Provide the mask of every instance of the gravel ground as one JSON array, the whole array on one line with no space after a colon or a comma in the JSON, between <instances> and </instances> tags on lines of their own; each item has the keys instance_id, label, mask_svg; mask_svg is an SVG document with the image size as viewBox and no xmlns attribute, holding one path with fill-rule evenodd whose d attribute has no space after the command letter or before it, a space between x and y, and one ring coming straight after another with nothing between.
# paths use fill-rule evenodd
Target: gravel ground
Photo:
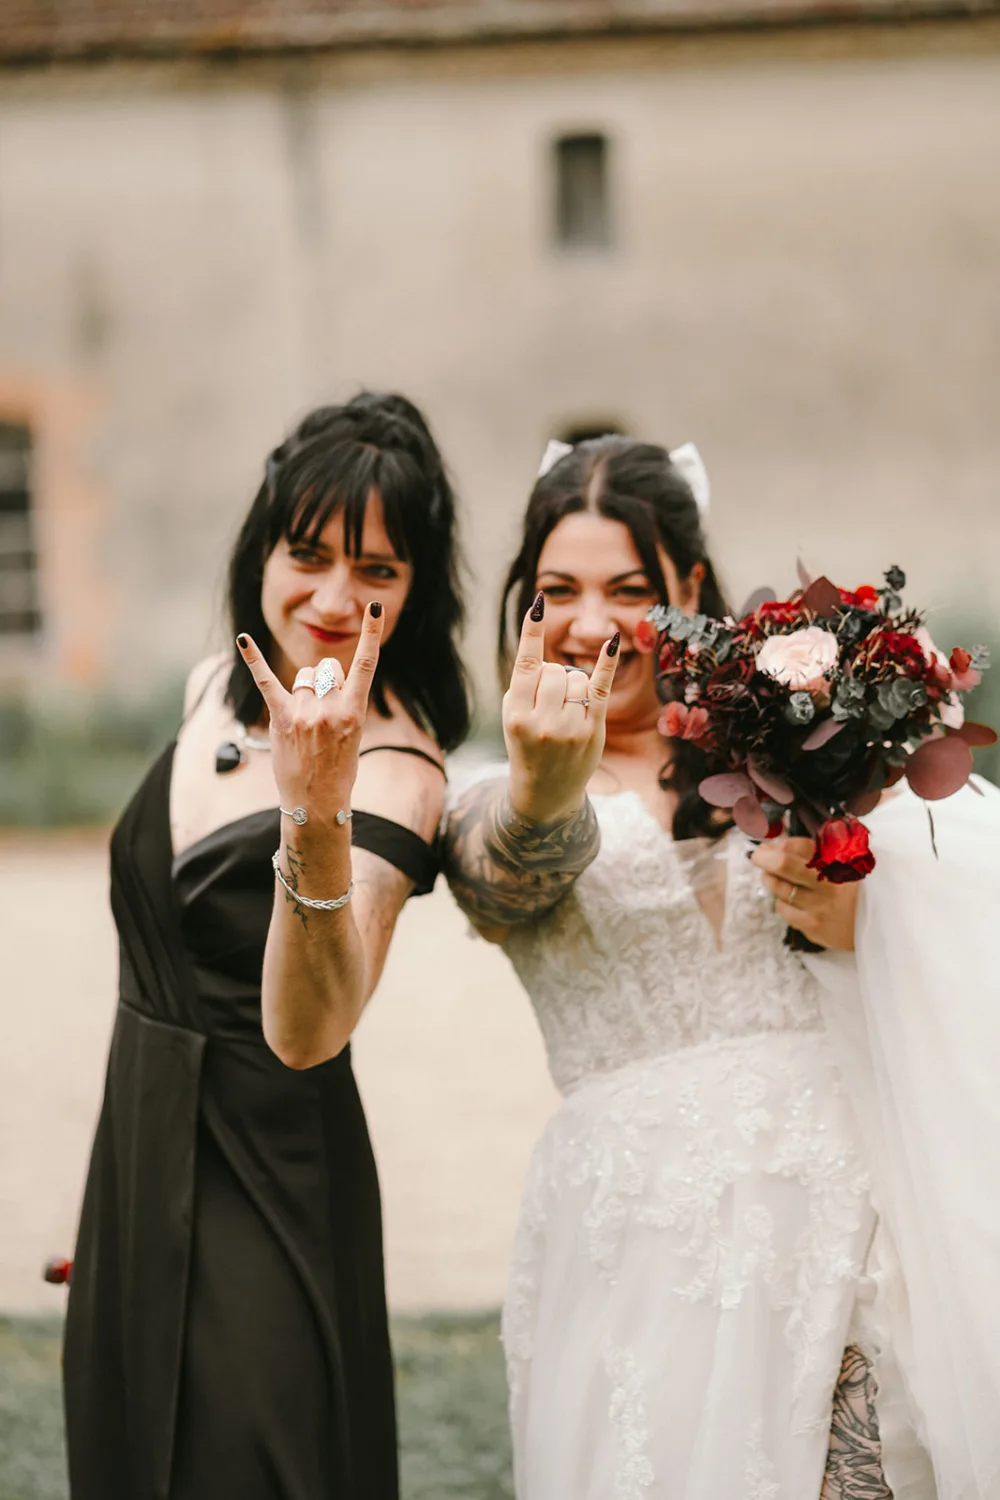
<instances>
[{"instance_id":1,"label":"gravel ground","mask_svg":"<svg viewBox=\"0 0 1000 1500\"><path fill-rule=\"evenodd\" d=\"M513 1495L506 1421L504 1377L496 1318L488 1315L439 1317L394 1319L393 1331L398 1377L401 1479L403 1500L506 1500ZM4 1500L67 1500L61 1424L58 1359L60 1327L58 1318L0 1319L0 1497Z\"/></svg>"}]
</instances>

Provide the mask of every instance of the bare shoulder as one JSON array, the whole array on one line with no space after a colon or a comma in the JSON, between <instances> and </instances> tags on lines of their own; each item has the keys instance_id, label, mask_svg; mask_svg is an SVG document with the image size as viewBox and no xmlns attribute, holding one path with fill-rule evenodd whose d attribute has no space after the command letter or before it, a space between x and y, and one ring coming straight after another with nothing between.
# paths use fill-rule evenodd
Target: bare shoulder
<instances>
[{"instance_id":1,"label":"bare shoulder","mask_svg":"<svg viewBox=\"0 0 1000 1500\"><path fill-rule=\"evenodd\" d=\"M188 677L185 689L183 711L186 719L196 706L215 676L219 678L220 693L224 685L223 668L231 662L231 655L226 652L219 652L205 658L198 662L191 671Z\"/></svg>"},{"instance_id":2,"label":"bare shoulder","mask_svg":"<svg viewBox=\"0 0 1000 1500\"><path fill-rule=\"evenodd\" d=\"M383 717L371 710L364 732L354 798L355 807L399 822L429 841L435 837L443 814L446 786L443 755L435 740L390 698L390 717Z\"/></svg>"}]
</instances>

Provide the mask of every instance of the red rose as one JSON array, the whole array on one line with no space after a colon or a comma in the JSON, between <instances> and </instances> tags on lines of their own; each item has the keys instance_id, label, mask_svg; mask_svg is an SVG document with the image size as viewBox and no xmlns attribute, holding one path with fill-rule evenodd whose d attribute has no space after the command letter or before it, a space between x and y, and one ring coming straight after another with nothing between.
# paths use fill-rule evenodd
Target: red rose
<instances>
[{"instance_id":1,"label":"red rose","mask_svg":"<svg viewBox=\"0 0 1000 1500\"><path fill-rule=\"evenodd\" d=\"M846 813L843 817L829 819L821 826L817 835L814 857L808 862L808 868L816 869L819 879L839 884L861 880L874 869L875 859L870 850L868 829L859 819Z\"/></svg>"},{"instance_id":2,"label":"red rose","mask_svg":"<svg viewBox=\"0 0 1000 1500\"><path fill-rule=\"evenodd\" d=\"M786 626L795 626L808 622L799 604L795 600L787 601L772 600L760 605L755 612L741 623L741 630L753 641L759 641Z\"/></svg>"},{"instance_id":3,"label":"red rose","mask_svg":"<svg viewBox=\"0 0 1000 1500\"><path fill-rule=\"evenodd\" d=\"M844 604L869 610L874 610L878 601L878 592L872 585L862 585L856 591L840 590L841 599Z\"/></svg>"}]
</instances>

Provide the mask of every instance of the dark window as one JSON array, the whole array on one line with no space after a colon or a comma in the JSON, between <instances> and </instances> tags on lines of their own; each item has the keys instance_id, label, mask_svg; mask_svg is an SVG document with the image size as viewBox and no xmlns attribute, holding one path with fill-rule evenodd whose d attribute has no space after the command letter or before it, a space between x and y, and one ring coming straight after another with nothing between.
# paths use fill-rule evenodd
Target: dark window
<instances>
[{"instance_id":1,"label":"dark window","mask_svg":"<svg viewBox=\"0 0 1000 1500\"><path fill-rule=\"evenodd\" d=\"M0 423L0 636L33 635L41 629L41 616L38 603L37 566L31 500L31 468L32 444L30 431L24 426Z\"/></svg>"},{"instance_id":2,"label":"dark window","mask_svg":"<svg viewBox=\"0 0 1000 1500\"><path fill-rule=\"evenodd\" d=\"M603 249L610 246L612 237L610 217L608 183L608 142L605 136L595 133L561 137L555 142L556 210L556 240L560 246L571 249Z\"/></svg>"}]
</instances>

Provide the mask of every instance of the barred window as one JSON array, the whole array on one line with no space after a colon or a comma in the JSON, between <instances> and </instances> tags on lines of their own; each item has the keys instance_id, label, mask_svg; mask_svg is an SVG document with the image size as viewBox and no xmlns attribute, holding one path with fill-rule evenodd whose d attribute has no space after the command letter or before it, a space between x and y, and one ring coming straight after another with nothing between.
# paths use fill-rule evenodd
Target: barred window
<instances>
[{"instance_id":1,"label":"barred window","mask_svg":"<svg viewBox=\"0 0 1000 1500\"><path fill-rule=\"evenodd\" d=\"M567 249L607 249L613 241L609 198L608 175L609 142L602 133L565 135L554 142L555 194L555 234L557 245Z\"/></svg>"},{"instance_id":2,"label":"barred window","mask_svg":"<svg viewBox=\"0 0 1000 1500\"><path fill-rule=\"evenodd\" d=\"M32 511L32 440L30 430L24 426L0 422L0 636L32 636L40 631L42 622L38 598L38 567Z\"/></svg>"}]
</instances>

